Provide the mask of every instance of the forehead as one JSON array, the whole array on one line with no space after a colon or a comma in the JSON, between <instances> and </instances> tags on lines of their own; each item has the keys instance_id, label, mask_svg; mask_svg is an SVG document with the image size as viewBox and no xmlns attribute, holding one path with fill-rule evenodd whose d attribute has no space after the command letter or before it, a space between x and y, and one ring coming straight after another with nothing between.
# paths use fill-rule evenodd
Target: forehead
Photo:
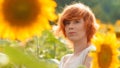
<instances>
[{"instance_id":1,"label":"forehead","mask_svg":"<svg viewBox=\"0 0 120 68\"><path fill-rule=\"evenodd\" d=\"M65 19L64 22L67 21L83 21L83 18L79 18L81 19L72 19L68 20L70 19Z\"/></svg>"},{"instance_id":2,"label":"forehead","mask_svg":"<svg viewBox=\"0 0 120 68\"><path fill-rule=\"evenodd\" d=\"M72 20L65 20L63 23L64 27L66 24L75 23L79 23L84 25L85 24L83 19L81 18L82 19Z\"/></svg>"},{"instance_id":3,"label":"forehead","mask_svg":"<svg viewBox=\"0 0 120 68\"><path fill-rule=\"evenodd\" d=\"M72 22L76 21L79 21L80 22L84 21L83 18L74 18L70 19L65 19L63 20L63 24L67 22L74 21Z\"/></svg>"}]
</instances>

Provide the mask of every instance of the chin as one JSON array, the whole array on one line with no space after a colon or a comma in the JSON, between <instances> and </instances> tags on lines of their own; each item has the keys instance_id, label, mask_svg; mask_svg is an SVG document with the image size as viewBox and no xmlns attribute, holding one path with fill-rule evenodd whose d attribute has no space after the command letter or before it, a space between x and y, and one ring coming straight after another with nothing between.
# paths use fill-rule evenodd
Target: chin
<instances>
[{"instance_id":1,"label":"chin","mask_svg":"<svg viewBox=\"0 0 120 68\"><path fill-rule=\"evenodd\" d=\"M70 37L69 40L72 41L76 41L78 39L75 37Z\"/></svg>"}]
</instances>

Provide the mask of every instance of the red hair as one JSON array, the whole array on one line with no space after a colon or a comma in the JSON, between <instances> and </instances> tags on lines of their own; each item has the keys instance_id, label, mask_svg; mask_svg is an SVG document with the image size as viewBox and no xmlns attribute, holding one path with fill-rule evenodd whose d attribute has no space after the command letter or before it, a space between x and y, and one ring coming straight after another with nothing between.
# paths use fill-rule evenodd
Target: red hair
<instances>
[{"instance_id":1,"label":"red hair","mask_svg":"<svg viewBox=\"0 0 120 68\"><path fill-rule=\"evenodd\" d=\"M59 33L61 30L63 34L66 38L65 29L64 22L67 20L78 20L82 18L83 18L83 19L85 23L86 32L87 38L87 42L91 42L91 38L92 38L96 31L96 25L95 27L96 22L95 17L93 13L88 6L85 5L81 3L77 3L77 4L70 5L66 7L65 8L61 14L59 20L58 19L59 29Z\"/></svg>"}]
</instances>

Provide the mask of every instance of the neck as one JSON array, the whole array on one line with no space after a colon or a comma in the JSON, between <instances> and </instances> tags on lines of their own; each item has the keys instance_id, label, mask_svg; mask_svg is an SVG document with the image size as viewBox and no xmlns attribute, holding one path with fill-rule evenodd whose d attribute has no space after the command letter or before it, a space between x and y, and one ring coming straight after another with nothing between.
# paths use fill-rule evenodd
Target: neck
<instances>
[{"instance_id":1,"label":"neck","mask_svg":"<svg viewBox=\"0 0 120 68\"><path fill-rule=\"evenodd\" d=\"M87 38L84 38L84 39L77 41L73 43L74 47L74 55L79 55L83 50L89 46L89 44L87 42Z\"/></svg>"}]
</instances>

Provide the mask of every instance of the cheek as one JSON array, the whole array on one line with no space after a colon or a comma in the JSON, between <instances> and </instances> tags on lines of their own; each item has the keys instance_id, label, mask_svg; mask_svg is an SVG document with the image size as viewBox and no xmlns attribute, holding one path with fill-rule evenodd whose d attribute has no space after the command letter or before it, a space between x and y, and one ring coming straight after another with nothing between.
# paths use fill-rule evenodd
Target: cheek
<instances>
[{"instance_id":1,"label":"cheek","mask_svg":"<svg viewBox=\"0 0 120 68\"><path fill-rule=\"evenodd\" d=\"M65 26L65 30L68 31L70 27L69 26Z\"/></svg>"},{"instance_id":2,"label":"cheek","mask_svg":"<svg viewBox=\"0 0 120 68\"><path fill-rule=\"evenodd\" d=\"M68 32L68 29L66 27L64 31L65 33L66 36Z\"/></svg>"},{"instance_id":3,"label":"cheek","mask_svg":"<svg viewBox=\"0 0 120 68\"><path fill-rule=\"evenodd\" d=\"M86 31L85 27L83 26L77 26L76 29L78 31Z\"/></svg>"},{"instance_id":4,"label":"cheek","mask_svg":"<svg viewBox=\"0 0 120 68\"><path fill-rule=\"evenodd\" d=\"M77 31L80 35L86 35L86 29L83 27L79 27Z\"/></svg>"}]
</instances>

